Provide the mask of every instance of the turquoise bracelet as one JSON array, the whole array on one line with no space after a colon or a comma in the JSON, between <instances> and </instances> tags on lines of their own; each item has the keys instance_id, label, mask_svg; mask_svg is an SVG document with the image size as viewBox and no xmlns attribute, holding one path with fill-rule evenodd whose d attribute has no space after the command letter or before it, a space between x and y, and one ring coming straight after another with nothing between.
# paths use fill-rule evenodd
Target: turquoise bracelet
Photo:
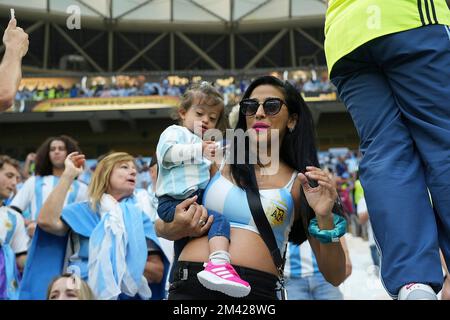
<instances>
[{"instance_id":1,"label":"turquoise bracelet","mask_svg":"<svg viewBox=\"0 0 450 320\"><path fill-rule=\"evenodd\" d=\"M335 226L334 229L328 230L320 230L318 225L317 218L312 219L309 224L308 230L311 236L317 239L322 243L339 242L339 238L343 236L346 232L347 227L347 223L345 219L341 216L333 213L333 221Z\"/></svg>"}]
</instances>

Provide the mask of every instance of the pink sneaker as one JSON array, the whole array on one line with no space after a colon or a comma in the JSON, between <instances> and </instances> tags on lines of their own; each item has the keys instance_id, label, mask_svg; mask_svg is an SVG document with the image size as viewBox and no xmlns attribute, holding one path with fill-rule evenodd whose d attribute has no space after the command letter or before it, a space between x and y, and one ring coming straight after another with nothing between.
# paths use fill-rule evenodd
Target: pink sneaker
<instances>
[{"instance_id":1,"label":"pink sneaker","mask_svg":"<svg viewBox=\"0 0 450 320\"><path fill-rule=\"evenodd\" d=\"M249 284L245 281L241 279L231 264L228 263L219 265L214 265L211 261L204 264L205 269L197 274L198 279L202 285L211 290L218 291L233 297L242 297L247 296L250 292L251 288Z\"/></svg>"}]
</instances>

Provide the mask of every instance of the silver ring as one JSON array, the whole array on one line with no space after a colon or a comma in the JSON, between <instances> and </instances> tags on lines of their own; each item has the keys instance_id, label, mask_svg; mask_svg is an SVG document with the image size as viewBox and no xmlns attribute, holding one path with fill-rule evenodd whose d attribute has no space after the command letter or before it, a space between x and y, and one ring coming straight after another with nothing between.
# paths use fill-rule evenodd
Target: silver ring
<instances>
[{"instance_id":1,"label":"silver ring","mask_svg":"<svg viewBox=\"0 0 450 320\"><path fill-rule=\"evenodd\" d=\"M198 224L201 226L203 226L207 223L203 220L201 218L198 222Z\"/></svg>"}]
</instances>

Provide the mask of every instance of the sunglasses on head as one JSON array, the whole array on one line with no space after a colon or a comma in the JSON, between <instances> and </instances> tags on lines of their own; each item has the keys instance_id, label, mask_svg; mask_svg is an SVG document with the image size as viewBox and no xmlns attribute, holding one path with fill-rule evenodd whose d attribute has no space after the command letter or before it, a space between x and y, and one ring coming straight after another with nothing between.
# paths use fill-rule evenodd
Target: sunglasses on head
<instances>
[{"instance_id":1,"label":"sunglasses on head","mask_svg":"<svg viewBox=\"0 0 450 320\"><path fill-rule=\"evenodd\" d=\"M267 98L264 102L260 102L256 99L247 98L240 101L240 111L243 115L247 116L251 116L255 114L262 103L265 115L272 116L277 114L281 109L281 108L285 102L278 98Z\"/></svg>"}]
</instances>

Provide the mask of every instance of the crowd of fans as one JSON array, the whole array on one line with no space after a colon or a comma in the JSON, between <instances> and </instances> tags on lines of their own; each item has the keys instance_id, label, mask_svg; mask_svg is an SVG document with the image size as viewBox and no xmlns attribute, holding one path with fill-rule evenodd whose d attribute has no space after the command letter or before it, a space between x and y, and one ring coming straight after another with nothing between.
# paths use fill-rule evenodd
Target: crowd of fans
<instances>
[{"instance_id":1,"label":"crowd of fans","mask_svg":"<svg viewBox=\"0 0 450 320\"><path fill-rule=\"evenodd\" d=\"M207 206L193 205L199 195L206 197L208 189L203 195L203 184L209 183L209 175L199 175L184 190L185 185L176 185L175 171L166 174L170 179L160 179L166 163L178 165L179 159L172 159L169 153L157 154L160 162L157 184L168 182L172 190L136 190L136 160L126 152L114 152L106 155L88 170L94 171L88 188L84 183L89 181L76 180L83 170L85 159L76 141L66 136L50 138L37 149L35 161L28 157L23 169L23 185L16 185L20 178L18 162L6 155L0 155L0 299L42 298L47 290L46 299L68 298L133 299L135 298L163 300L169 267L168 256L158 239L157 233L167 239L195 238L211 227L210 214L204 215ZM245 117L278 116L278 121L271 122L283 135L281 152L284 155L293 150L301 150L301 156L281 162L283 170L276 170L284 179L294 169L292 176L283 189L290 190L295 183L300 183L304 194L287 192L294 205L282 212L288 216L293 215L293 207L300 208L298 212L308 218L306 214L315 213L315 218L310 219L309 228L299 229L294 219L274 232L293 235L290 240L300 243L308 236L309 243L317 250L316 264L329 284L340 285L352 271L347 272L348 261L340 238L346 234L345 217L334 213L334 204L341 205L345 216L348 218L364 211L369 214L360 182L358 182L358 164L361 157L352 151L330 150L319 155L322 169L313 167L306 162L316 157L312 126L313 122L305 104L298 93L323 93L334 91L325 72L318 77L315 71L310 72L311 78L288 78L286 75L282 79L289 80L293 85L280 81L278 77L263 77L251 83L234 80L225 84L213 81L215 87L207 93L225 97L225 106L239 99L242 112L236 129L253 128L255 131L267 130L271 126ZM402 203L395 192L390 194L391 198L376 201L377 194L384 197L386 190L378 188L386 183L379 168L378 171L370 172L379 159L374 154L385 156L383 152L372 152L385 148L387 152L390 146L383 138L378 146L366 149L366 158L374 160L374 163L367 162L363 175L376 233L379 237L376 246L381 251L383 249L383 285L393 298L398 293L398 300L436 300L436 291L442 287L441 276L444 275L442 299L447 291L448 299L450 283L445 263L441 254L441 264L438 260L437 239L442 240L435 219L410 219L425 237L419 239L420 232L412 236L407 231L409 229L396 223L405 219L402 210L394 210L408 204L408 198ZM180 85L163 78L161 82L76 81L69 89L64 84L49 87L38 83L24 88L15 95L21 77L21 59L28 50L28 35L16 23L13 9L11 9L11 19L3 37L5 54L0 65L0 87L5 94L0 96L0 112L10 107L13 99L25 101L51 100L57 98L103 97L103 98L156 95L180 96L194 80ZM402 30L391 36L392 30L386 27L372 38L357 39L361 44L350 55L344 57L342 51L336 53L334 49L345 34L347 23L339 24L347 19L340 19L340 7L327 18L328 25L338 26L332 29L336 34L327 34L328 41L324 44L328 62L348 59L340 64L341 75L333 69L334 82L339 87L339 93L347 105L359 104L363 107L368 103L363 94L366 88L352 86L364 78L369 85L375 73L370 69L369 75L356 68L353 61L368 48L374 52L380 49L376 43L392 49L387 56L406 51L424 53L426 50L410 44L410 48L404 48L402 40L411 38L412 33L434 49L436 41L431 41L442 36L442 28L417 28L417 16L403 15ZM438 188L446 180L443 174L432 176L438 182L431 183L433 179L410 179L410 176L425 170L417 160L416 170L411 166L404 168L405 180L418 181L415 186L401 190L421 197L429 186L429 193L418 200L417 197L409 197L420 204L410 204L409 218L422 217L424 211L445 216L446 193ZM225 107L221 97L220 103L202 105L200 98L195 96L185 110L183 104L180 112L184 129L190 130L185 135L171 135L167 140L179 144L180 137L190 137L194 135L194 121L197 116L207 123L202 125L204 131L215 128ZM277 282L281 284L281 292L284 292L283 263L278 263L281 247L270 254L277 253L274 264L269 263L260 269L260 265L254 264L257 270L244 267L238 269L256 277L254 283L273 299L278 297L274 289ZM249 284L241 280L232 268L230 254L227 252L230 238L225 249L211 251L205 270L235 285L245 283L250 292ZM246 172L243 166L227 167L237 184L228 179L228 183L242 188L251 196L256 189L257 205L263 189L258 187L258 182L266 182L260 177L266 168L258 163L260 171L255 172L247 161ZM178 281L192 280L195 276L191 270L203 265L198 260L206 251L201 246L206 238L192 241L181 262L175 254L176 268L174 274ZM197 294L203 288L193 281L183 288L172 286L172 299L216 297L210 292ZM168 213L178 211L178 219L185 220L185 229L168 226L175 217L163 222L160 213L162 197L178 196L170 200ZM447 6L442 2L433 5L434 18L437 25L436 10L442 25L448 25ZM261 257L268 257L266 250L254 250L260 246L257 242L240 241L251 253L262 252ZM422 143L421 157L434 139L423 140L423 137L411 137L416 146ZM215 141L200 141L198 146L213 151L218 148ZM221 292L233 297L246 296L209 286L200 281L205 288ZM430 70L441 70L448 56L436 60ZM147 173L151 164L140 160L139 174ZM391 184L404 187L399 174L391 175ZM395 69L407 74L411 69L411 60ZM430 59L416 54L413 64L419 66ZM188 167L181 167L181 180L189 176ZM372 113L358 122L374 123ZM275 267L280 271L279 277L264 270ZM92 289L77 278L80 275L92 283ZM376 93L384 92L387 89L400 90L377 85ZM391 211L381 219L381 214L385 208L377 205L381 203ZM382 50L372 55L382 60L386 58ZM445 254L448 243L444 237L440 245ZM439 97L431 101L439 106L446 106ZM253 261L246 259L249 254L240 259L253 268ZM408 159L408 153L391 155L402 159ZM397 117L399 126L390 126L395 129L404 126L401 117ZM71 267L71 273L60 276L65 267ZM149 188L143 175L140 188ZM435 151L430 162L439 165ZM195 186L198 192L190 199L187 198ZM283 179L270 181L269 186L278 185ZM396 262L403 263L407 255L409 264L399 267ZM266 197L272 202L278 201L278 195ZM384 77L389 70L379 69L377 72ZM288 98L295 96L301 103L291 102ZM420 251L426 251L426 259L420 259ZM379 68L378 59L368 63ZM425 84L433 89L437 81ZM364 201L364 209L361 211L358 201ZM280 221L276 207L274 221ZM240 233L254 240L252 233ZM224 269L230 270L226 277L221 274ZM376 114L378 121L384 117L383 113ZM355 5L353 15L361 13ZM302 149L299 141L310 145ZM258 143L251 144L250 148L258 149ZM206 172L212 163L205 161ZM279 112L284 104L288 112ZM210 197L215 205L219 197ZM389 155L381 160L390 163ZM386 137L397 137L398 134L387 134ZM254 207L250 201L249 206L254 215ZM269 150L280 151L279 145ZM222 195L223 186L215 194ZM445 146L438 150L445 155ZM263 211L263 220L270 215ZM320 186L310 186L315 180ZM260 259L258 263L265 263L268 259ZM159 219L156 219L155 210L158 209ZM304 203L310 206L303 212ZM149 287L156 284L161 290ZM403 245L409 241L417 245ZM58 277L51 279L47 277L58 274ZM302 195L307 203L299 201ZM411 273L409 266L417 267ZM239 96L246 90L242 101ZM299 172L298 168L306 168L304 172ZM212 107L204 113L197 112ZM195 143L185 143L189 148ZM352 10L346 10L349 18ZM370 98L378 99L378 93ZM261 238L264 240L262 229L260 229ZM435 51L426 54L429 58ZM439 138L443 133L434 133ZM337 241L340 244L326 245ZM430 250L416 250L425 247ZM383 239L388 239L388 243L383 243ZM431 25L430 12L427 12ZM175 129L182 133L183 128ZM194 291L190 284L195 283ZM230 216L237 211L231 210ZM258 113L262 104L262 113ZM402 129L393 133L402 133ZM336 188L340 197L336 197ZM184 232L190 226L192 230Z\"/></svg>"},{"instance_id":2,"label":"crowd of fans","mask_svg":"<svg viewBox=\"0 0 450 320\"><path fill-rule=\"evenodd\" d=\"M16 101L40 101L49 99L68 98L84 98L101 97L105 98L116 97L145 96L157 95L160 96L179 96L184 93L186 89L196 79L191 79L190 82L179 84L172 83L166 77L158 81L143 81L136 79L133 81L118 83L104 83L93 81L90 85L79 83L74 84L70 87L64 87L63 85L42 87L42 84L33 88L25 86L16 93ZM316 72L311 72L311 76L304 78L288 79L300 92L307 93L327 93L335 91L335 89L329 80L326 72L323 72L321 76L317 76ZM247 79L238 80L236 79L230 83L225 85L218 84L219 81L213 81L214 85L224 97L226 102L232 102L236 96L240 96L245 91L251 81Z\"/></svg>"}]
</instances>

